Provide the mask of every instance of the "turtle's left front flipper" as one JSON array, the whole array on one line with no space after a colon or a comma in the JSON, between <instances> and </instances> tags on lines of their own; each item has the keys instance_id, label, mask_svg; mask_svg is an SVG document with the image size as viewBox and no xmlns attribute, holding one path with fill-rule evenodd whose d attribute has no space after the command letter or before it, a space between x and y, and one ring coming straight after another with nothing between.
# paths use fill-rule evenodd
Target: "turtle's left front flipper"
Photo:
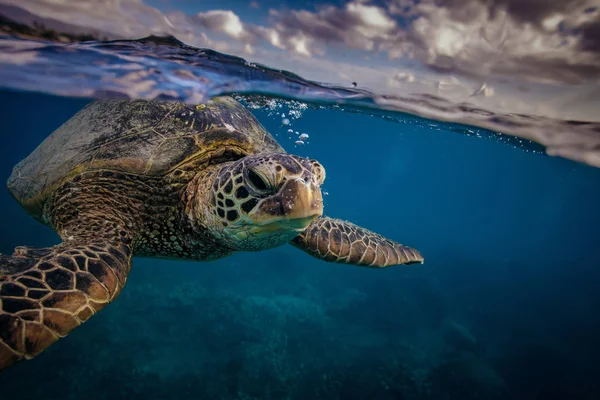
<instances>
[{"instance_id":1,"label":"turtle's left front flipper","mask_svg":"<svg viewBox=\"0 0 600 400\"><path fill-rule=\"evenodd\" d=\"M315 219L304 232L292 240L291 244L303 250L309 254L325 261L350 264L371 267L385 267L403 264L423 263L423 257L417 250L400 244L368 230L346 221L325 217Z\"/></svg>"},{"instance_id":2,"label":"turtle's left front flipper","mask_svg":"<svg viewBox=\"0 0 600 400\"><path fill-rule=\"evenodd\" d=\"M131 249L128 244L116 241L110 242L99 240L95 242L75 244L66 243L47 249L18 248L14 256L0 255L0 372L20 360L33 358L60 338L66 335L116 298L125 284L131 265Z\"/></svg>"}]
</instances>

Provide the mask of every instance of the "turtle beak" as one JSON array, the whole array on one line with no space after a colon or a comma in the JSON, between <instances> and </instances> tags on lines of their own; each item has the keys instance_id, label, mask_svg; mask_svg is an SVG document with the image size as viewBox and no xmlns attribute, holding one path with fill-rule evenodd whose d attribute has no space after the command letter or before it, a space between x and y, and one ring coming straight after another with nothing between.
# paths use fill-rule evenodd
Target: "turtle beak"
<instances>
[{"instance_id":1,"label":"turtle beak","mask_svg":"<svg viewBox=\"0 0 600 400\"><path fill-rule=\"evenodd\" d=\"M320 187L312 181L306 181L300 177L286 181L276 194L262 201L249 216L253 219L257 226L261 231L290 230L301 232L308 226L313 219L323 214L323 201Z\"/></svg>"}]
</instances>

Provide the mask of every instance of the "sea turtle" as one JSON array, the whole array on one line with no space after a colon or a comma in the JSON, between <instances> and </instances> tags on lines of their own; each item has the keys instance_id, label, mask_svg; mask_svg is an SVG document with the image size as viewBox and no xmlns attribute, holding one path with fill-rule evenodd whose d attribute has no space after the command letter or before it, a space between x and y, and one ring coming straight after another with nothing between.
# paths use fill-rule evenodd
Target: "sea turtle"
<instances>
[{"instance_id":1,"label":"sea turtle","mask_svg":"<svg viewBox=\"0 0 600 400\"><path fill-rule=\"evenodd\" d=\"M51 248L17 247L12 256L0 255L0 371L22 359L30 359L81 324L116 298L125 285L133 256L156 257L205 261L218 259L238 251L257 251L289 243L322 260L374 267L423 262L420 252L345 221L322 216L323 206L320 186L325 178L325 170L318 161L285 153L283 149L245 107L231 97L218 97L199 105L153 100L100 100L90 103L48 137L26 158L16 165L8 181L8 189L30 215L56 230L63 242Z\"/></svg>"}]
</instances>

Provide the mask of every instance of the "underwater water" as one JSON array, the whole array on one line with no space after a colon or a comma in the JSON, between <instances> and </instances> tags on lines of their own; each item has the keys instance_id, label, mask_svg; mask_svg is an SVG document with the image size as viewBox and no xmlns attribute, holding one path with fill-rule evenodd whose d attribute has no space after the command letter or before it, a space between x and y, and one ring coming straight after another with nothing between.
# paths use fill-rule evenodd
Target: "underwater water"
<instances>
[{"instance_id":1,"label":"underwater water","mask_svg":"<svg viewBox=\"0 0 600 400\"><path fill-rule=\"evenodd\" d=\"M327 168L325 213L354 222L422 251L426 263L378 270L321 262L288 245L264 252L240 253L218 261L206 263L135 258L126 288L116 301L35 359L22 362L0 374L2 399L140 399L144 398L269 399L600 399L597 377L599 352L600 256L597 245L600 234L600 169L575 162L528 152L498 142L459 135L441 122L436 130L356 113L309 107L287 125L282 124L281 113L290 113L283 102L283 108L251 110L289 152L318 159ZM14 164L26 156L51 132L90 100L11 91L0 92L2 123L0 170L6 180ZM46 246L58 243L58 236L28 216L5 189L0 192L0 252L10 254L16 245ZM305 145L296 145L296 131L310 135Z\"/></svg>"}]
</instances>

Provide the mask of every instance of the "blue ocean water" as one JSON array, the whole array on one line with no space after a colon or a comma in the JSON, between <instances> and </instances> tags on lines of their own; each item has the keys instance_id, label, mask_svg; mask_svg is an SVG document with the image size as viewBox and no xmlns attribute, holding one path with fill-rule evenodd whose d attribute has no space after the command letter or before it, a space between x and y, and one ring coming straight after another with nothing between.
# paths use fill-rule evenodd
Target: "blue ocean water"
<instances>
[{"instance_id":1,"label":"blue ocean water","mask_svg":"<svg viewBox=\"0 0 600 400\"><path fill-rule=\"evenodd\" d=\"M571 161L527 152L498 142L459 135L442 122L433 130L418 124L403 124L367 115L310 107L290 125L282 125L280 115L255 108L255 115L289 152L318 159L327 168L325 214L349 220L418 249L425 255L425 264L375 270L320 262L290 246L257 253L240 253L216 262L202 263L135 258L126 289L115 302L32 361L21 362L0 375L2 399L145 399L156 398L245 399L600 399L600 386L597 380L600 329L599 306L600 169ZM90 100L10 91L0 92L2 123L0 170L6 180L13 165L27 155L49 134ZM0 193L0 252L10 254L16 245L46 246L58 243L56 234L30 218L4 188ZM289 134L288 129L310 135L306 145L295 145L295 133Z\"/></svg>"}]
</instances>

